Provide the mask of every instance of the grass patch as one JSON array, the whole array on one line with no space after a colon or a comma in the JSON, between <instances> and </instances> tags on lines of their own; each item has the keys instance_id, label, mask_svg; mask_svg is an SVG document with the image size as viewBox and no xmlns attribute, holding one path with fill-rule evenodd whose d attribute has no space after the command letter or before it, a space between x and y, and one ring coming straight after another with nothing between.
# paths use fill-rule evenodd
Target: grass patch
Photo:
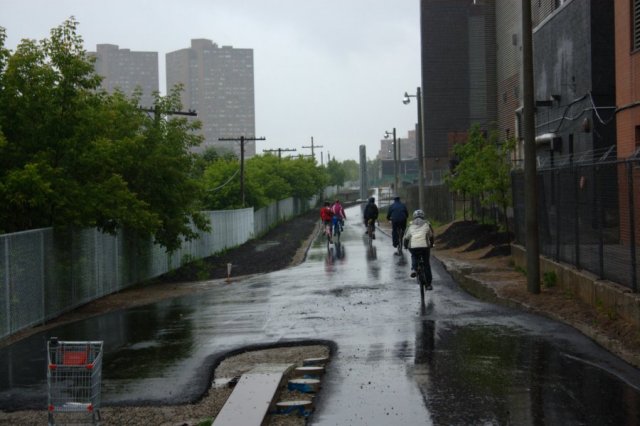
<instances>
[{"instance_id":1,"label":"grass patch","mask_svg":"<svg viewBox=\"0 0 640 426\"><path fill-rule=\"evenodd\" d=\"M543 273L543 285L547 288L551 288L556 286L557 284L557 274L553 271L548 271Z\"/></svg>"}]
</instances>

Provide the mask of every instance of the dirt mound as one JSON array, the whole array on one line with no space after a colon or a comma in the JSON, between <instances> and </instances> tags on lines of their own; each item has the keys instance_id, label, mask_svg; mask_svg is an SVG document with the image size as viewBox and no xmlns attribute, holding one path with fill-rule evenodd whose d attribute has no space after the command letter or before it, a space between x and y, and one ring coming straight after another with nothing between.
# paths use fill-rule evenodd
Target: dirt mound
<instances>
[{"instance_id":1,"label":"dirt mound","mask_svg":"<svg viewBox=\"0 0 640 426\"><path fill-rule=\"evenodd\" d=\"M513 234L508 232L500 231L496 225L488 224L481 224L476 221L457 221L448 226L444 232L437 236L436 242L445 249L451 249L461 247L465 247L463 251L470 252L491 247L491 248L483 257L505 256L510 254L510 248L509 244L513 239Z\"/></svg>"}]
</instances>

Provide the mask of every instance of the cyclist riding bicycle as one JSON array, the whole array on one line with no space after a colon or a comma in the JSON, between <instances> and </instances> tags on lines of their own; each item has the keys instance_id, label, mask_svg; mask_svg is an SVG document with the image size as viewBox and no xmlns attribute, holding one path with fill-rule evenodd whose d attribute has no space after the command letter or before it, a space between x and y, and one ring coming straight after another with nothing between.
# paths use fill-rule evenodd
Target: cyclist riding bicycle
<instances>
[{"instance_id":1,"label":"cyclist riding bicycle","mask_svg":"<svg viewBox=\"0 0 640 426\"><path fill-rule=\"evenodd\" d=\"M339 226L340 227L339 231L342 232L345 219L346 221L346 214L344 209L342 205L337 198L334 203L331 207L334 217L335 227Z\"/></svg>"},{"instance_id":2,"label":"cyclist riding bicycle","mask_svg":"<svg viewBox=\"0 0 640 426\"><path fill-rule=\"evenodd\" d=\"M329 202L324 202L324 204L320 211L320 216L323 223L324 229L330 243L332 243L332 239L333 217L334 215Z\"/></svg>"},{"instance_id":3,"label":"cyclist riding bicycle","mask_svg":"<svg viewBox=\"0 0 640 426\"><path fill-rule=\"evenodd\" d=\"M411 277L416 277L417 257L422 256L424 260L426 280L427 282L426 289L431 290L432 273L429 260L430 254L430 250L434 244L434 233L431 224L425 219L425 215L423 211L419 209L413 212L413 220L406 231L403 241L405 248L408 248L411 254Z\"/></svg>"},{"instance_id":4,"label":"cyclist riding bicycle","mask_svg":"<svg viewBox=\"0 0 640 426\"><path fill-rule=\"evenodd\" d=\"M396 196L393 203L389 207L387 215L387 220L391 221L392 225L392 237L393 247L395 248L403 242L400 241L402 234L406 228L407 220L409 214L406 205L400 201L400 197Z\"/></svg>"},{"instance_id":5,"label":"cyclist riding bicycle","mask_svg":"<svg viewBox=\"0 0 640 426\"><path fill-rule=\"evenodd\" d=\"M375 203L375 197L370 197L368 202L364 209L363 215L364 219L364 224L366 229L365 234L369 233L368 232L368 226L370 222L374 222L378 219L379 213L377 205ZM372 235L372 239L375 239L375 234L373 231ZM375 231L375 226L374 229Z\"/></svg>"}]
</instances>

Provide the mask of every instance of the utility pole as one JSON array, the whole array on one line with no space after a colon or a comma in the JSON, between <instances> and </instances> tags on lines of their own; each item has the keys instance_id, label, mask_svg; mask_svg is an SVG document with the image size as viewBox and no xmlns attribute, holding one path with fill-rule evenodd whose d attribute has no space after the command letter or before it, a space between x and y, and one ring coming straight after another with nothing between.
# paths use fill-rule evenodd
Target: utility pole
<instances>
[{"instance_id":1,"label":"utility pole","mask_svg":"<svg viewBox=\"0 0 640 426\"><path fill-rule=\"evenodd\" d=\"M423 136L422 113L422 97L421 88L417 87L416 95L409 95L407 91L403 100L403 104L410 104L410 97L415 97L417 102L417 113L416 140L416 154L418 158L418 181L419 209L425 210L424 201L424 174L425 168L423 162Z\"/></svg>"},{"instance_id":2,"label":"utility pole","mask_svg":"<svg viewBox=\"0 0 640 426\"><path fill-rule=\"evenodd\" d=\"M253 137L247 138L245 136L241 136L238 138L218 138L219 141L240 141L241 145L240 154L240 184L241 200L241 204L244 209L245 205L244 179L244 163L245 141L263 141L267 139L263 137L257 138Z\"/></svg>"},{"instance_id":3,"label":"utility pole","mask_svg":"<svg viewBox=\"0 0 640 426\"><path fill-rule=\"evenodd\" d=\"M534 95L533 66L532 29L531 16L531 0L522 0L522 13L523 91L523 121L525 156L524 162L525 170L525 212L526 234L526 254L527 286L529 293L540 294L539 244L538 221L537 184L534 109L535 102Z\"/></svg>"},{"instance_id":4,"label":"utility pole","mask_svg":"<svg viewBox=\"0 0 640 426\"><path fill-rule=\"evenodd\" d=\"M398 138L397 141L397 150L398 166L398 170L399 176L402 176L403 172L402 171L402 166L401 147L401 138Z\"/></svg>"},{"instance_id":5,"label":"utility pole","mask_svg":"<svg viewBox=\"0 0 640 426\"><path fill-rule=\"evenodd\" d=\"M311 138L311 145L309 146L302 146L302 148L310 148L311 150L311 155L315 160L315 148L323 148L323 146L319 145L314 145L314 140L312 136Z\"/></svg>"},{"instance_id":6,"label":"utility pole","mask_svg":"<svg viewBox=\"0 0 640 426\"><path fill-rule=\"evenodd\" d=\"M267 149L262 151L265 152L270 153L274 152L278 152L278 158L281 159L281 156L282 152L292 152L296 151L296 149L282 148L277 148L275 149Z\"/></svg>"}]
</instances>

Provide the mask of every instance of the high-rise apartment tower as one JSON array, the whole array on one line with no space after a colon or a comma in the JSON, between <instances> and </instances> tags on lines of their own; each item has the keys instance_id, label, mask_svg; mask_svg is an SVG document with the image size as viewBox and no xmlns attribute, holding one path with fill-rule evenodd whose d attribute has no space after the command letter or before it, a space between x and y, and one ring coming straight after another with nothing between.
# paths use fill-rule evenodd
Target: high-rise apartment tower
<instances>
[{"instance_id":1,"label":"high-rise apartment tower","mask_svg":"<svg viewBox=\"0 0 640 426\"><path fill-rule=\"evenodd\" d=\"M128 49L120 49L117 45L109 44L98 44L96 52L87 53L97 59L94 66L97 74L103 77L102 87L109 92L119 89L125 94L129 96L133 94L134 90L138 87L142 89L142 96L140 103L142 107L152 107L154 99L153 93L159 91L158 52L133 52Z\"/></svg>"},{"instance_id":2,"label":"high-rise apartment tower","mask_svg":"<svg viewBox=\"0 0 640 426\"><path fill-rule=\"evenodd\" d=\"M202 130L206 141L198 148L199 152L209 147L240 153L240 142L218 141L219 138L255 137L254 69L252 49L239 49L228 46L221 47L207 39L192 39L190 47L166 54L167 94L177 84L183 85L181 96L183 108L196 110L203 126ZM245 156L249 157L255 155L255 142L249 140L245 145Z\"/></svg>"}]
</instances>

